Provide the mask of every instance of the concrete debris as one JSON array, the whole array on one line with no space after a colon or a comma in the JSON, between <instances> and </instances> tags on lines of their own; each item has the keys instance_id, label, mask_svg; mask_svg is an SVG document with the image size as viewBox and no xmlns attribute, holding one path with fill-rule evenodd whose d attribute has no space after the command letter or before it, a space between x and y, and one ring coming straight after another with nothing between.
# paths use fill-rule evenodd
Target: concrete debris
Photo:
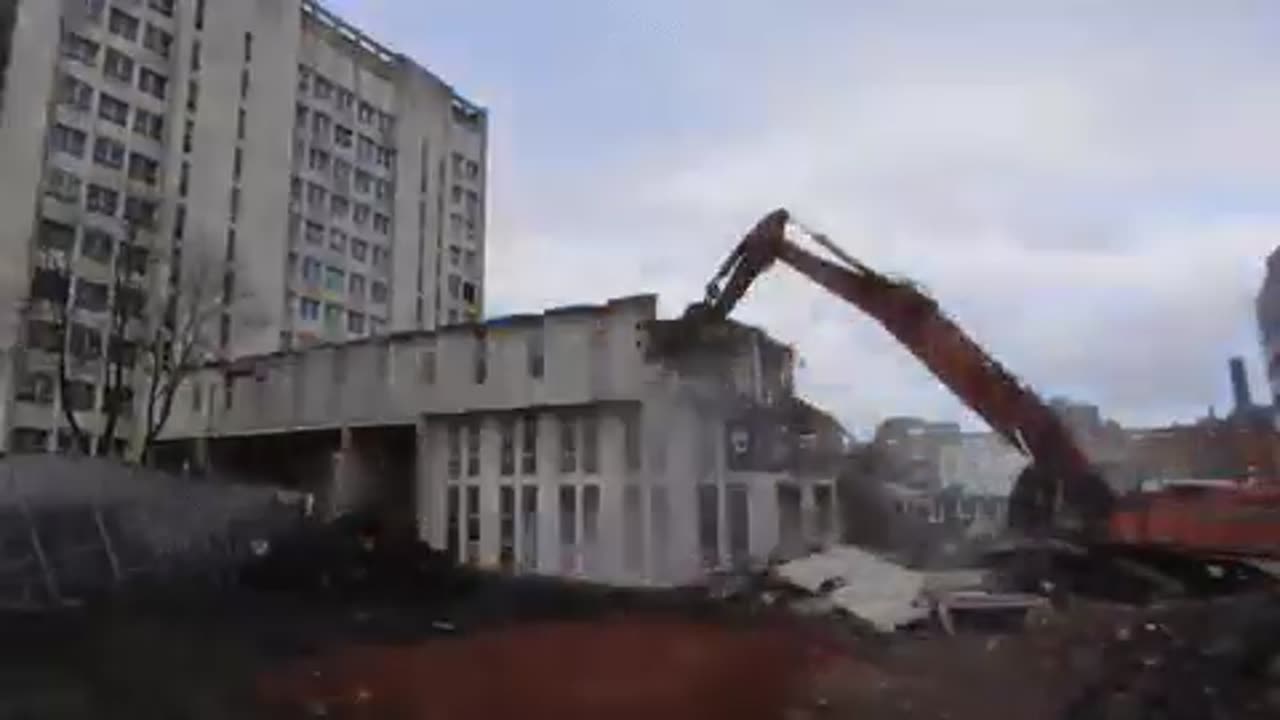
<instances>
[{"instance_id":1,"label":"concrete debris","mask_svg":"<svg viewBox=\"0 0 1280 720\"><path fill-rule=\"evenodd\" d=\"M825 551L783 564L773 571L781 581L812 594L826 596L833 606L864 620L881 632L886 632L930 618L931 609L924 592L926 575L880 558L873 554L852 546L837 546Z\"/></svg>"}]
</instances>

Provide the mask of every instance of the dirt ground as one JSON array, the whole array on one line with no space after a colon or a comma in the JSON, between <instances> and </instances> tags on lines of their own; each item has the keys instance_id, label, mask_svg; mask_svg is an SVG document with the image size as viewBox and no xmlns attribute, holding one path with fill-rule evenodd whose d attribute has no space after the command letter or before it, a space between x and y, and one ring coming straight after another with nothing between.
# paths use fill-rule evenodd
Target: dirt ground
<instances>
[{"instance_id":1,"label":"dirt ground","mask_svg":"<svg viewBox=\"0 0 1280 720\"><path fill-rule=\"evenodd\" d=\"M774 613L711 617L678 609L592 613L574 618L464 619L463 610L308 604L210 598L181 612L131 609L79 616L71 621L18 621L0 627L0 717L221 719L226 718L377 718L421 720L629 718L802 720L824 718L1081 719L1280 717L1280 696L1251 714L1201 712L1195 703L1203 694L1177 698L1178 692L1214 682L1196 665L1155 674L1168 687L1156 688L1189 712L1147 715L1090 709L1069 713L1070 704L1103 679L1131 694L1135 667L1147 668L1141 639L1127 635L1144 621L1137 611L1116 606L1084 606L1034 616L1022 632L946 634L934 630L886 637L865 635L834 619L803 620ZM1200 642L1190 635L1178 641L1184 649ZM467 608L483 604L473 594Z\"/></svg>"}]
</instances>

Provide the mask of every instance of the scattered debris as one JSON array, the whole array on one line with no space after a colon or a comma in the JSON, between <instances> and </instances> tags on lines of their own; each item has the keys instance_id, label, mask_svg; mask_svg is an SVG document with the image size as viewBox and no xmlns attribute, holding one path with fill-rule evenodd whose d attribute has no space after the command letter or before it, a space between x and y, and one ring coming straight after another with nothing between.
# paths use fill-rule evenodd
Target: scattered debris
<instances>
[{"instance_id":1,"label":"scattered debris","mask_svg":"<svg viewBox=\"0 0 1280 720\"><path fill-rule=\"evenodd\" d=\"M932 612L924 598L925 577L923 573L899 566L853 546L837 546L825 551L783 564L774 570L775 576L783 582L812 594L826 596L832 605L871 624L877 630L886 632L927 619Z\"/></svg>"}]
</instances>

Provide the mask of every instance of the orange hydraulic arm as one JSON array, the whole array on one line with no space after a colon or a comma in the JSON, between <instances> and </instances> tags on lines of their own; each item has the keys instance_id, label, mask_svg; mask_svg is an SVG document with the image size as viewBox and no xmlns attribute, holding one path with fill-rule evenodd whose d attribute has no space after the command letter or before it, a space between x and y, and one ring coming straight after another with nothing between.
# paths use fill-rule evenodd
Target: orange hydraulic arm
<instances>
[{"instance_id":1,"label":"orange hydraulic arm","mask_svg":"<svg viewBox=\"0 0 1280 720\"><path fill-rule=\"evenodd\" d=\"M778 259L877 320L938 378L953 393L1015 447L1031 456L1037 488L1021 487L1022 496L1038 494L1042 513L1063 504L1079 512L1081 524L1096 525L1109 510L1112 494L1054 412L1038 396L986 352L942 312L935 301L909 283L888 278L848 256L822 236L813 236L845 263L841 264L816 256L788 240L784 234L790 220L786 210L777 210L762 219L737 247L708 286L706 300L694 313L710 319L725 318L759 275Z\"/></svg>"}]
</instances>

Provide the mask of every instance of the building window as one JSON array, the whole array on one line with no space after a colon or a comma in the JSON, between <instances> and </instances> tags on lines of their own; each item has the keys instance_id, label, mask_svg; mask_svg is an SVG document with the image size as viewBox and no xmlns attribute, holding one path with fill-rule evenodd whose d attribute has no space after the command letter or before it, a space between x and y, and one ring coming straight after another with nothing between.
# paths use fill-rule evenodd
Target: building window
<instances>
[{"instance_id":1,"label":"building window","mask_svg":"<svg viewBox=\"0 0 1280 720\"><path fill-rule=\"evenodd\" d=\"M107 233L98 229L86 229L81 242L81 255L101 263L109 263L113 252L115 243L112 237Z\"/></svg>"},{"instance_id":2,"label":"building window","mask_svg":"<svg viewBox=\"0 0 1280 720\"><path fill-rule=\"evenodd\" d=\"M589 575L594 574L597 568L597 556L599 536L600 487L596 485L583 485L582 490L582 547L581 552L584 567L581 569Z\"/></svg>"},{"instance_id":3,"label":"building window","mask_svg":"<svg viewBox=\"0 0 1280 720\"><path fill-rule=\"evenodd\" d=\"M141 69L139 77L139 88L144 92L159 100L164 100L166 95L168 79L164 76L145 67Z\"/></svg>"},{"instance_id":4,"label":"building window","mask_svg":"<svg viewBox=\"0 0 1280 720\"><path fill-rule=\"evenodd\" d=\"M703 567L712 568L719 565L719 494L717 485L705 484L698 486L697 499L698 532L699 544Z\"/></svg>"},{"instance_id":5,"label":"building window","mask_svg":"<svg viewBox=\"0 0 1280 720\"><path fill-rule=\"evenodd\" d=\"M561 485L558 489L558 515L560 550L560 570L566 574L572 574L577 572L577 522L576 487L571 485Z\"/></svg>"},{"instance_id":6,"label":"building window","mask_svg":"<svg viewBox=\"0 0 1280 720\"><path fill-rule=\"evenodd\" d=\"M381 146L377 146L376 151L376 161L378 165L388 169L392 169L394 162L394 150Z\"/></svg>"},{"instance_id":7,"label":"building window","mask_svg":"<svg viewBox=\"0 0 1280 720\"><path fill-rule=\"evenodd\" d=\"M480 475L481 427L480 421L476 420L469 425L467 448L467 474L470 478Z\"/></svg>"},{"instance_id":8,"label":"building window","mask_svg":"<svg viewBox=\"0 0 1280 720\"><path fill-rule=\"evenodd\" d=\"M108 78L132 85L135 64L132 58L112 48L107 48L104 67L104 75Z\"/></svg>"},{"instance_id":9,"label":"building window","mask_svg":"<svg viewBox=\"0 0 1280 720\"><path fill-rule=\"evenodd\" d=\"M170 55L172 44L172 36L163 30L155 26L148 23L145 31L143 45L148 49L160 56L167 59Z\"/></svg>"},{"instance_id":10,"label":"building window","mask_svg":"<svg viewBox=\"0 0 1280 720\"><path fill-rule=\"evenodd\" d=\"M94 148L94 160L96 164L113 169L123 168L125 155L125 145L115 140L104 136L100 136L95 139Z\"/></svg>"},{"instance_id":11,"label":"building window","mask_svg":"<svg viewBox=\"0 0 1280 720\"><path fill-rule=\"evenodd\" d=\"M561 453L560 472L565 473L572 473L577 471L577 428L576 417L563 417L560 421L560 443Z\"/></svg>"},{"instance_id":12,"label":"building window","mask_svg":"<svg viewBox=\"0 0 1280 720\"><path fill-rule=\"evenodd\" d=\"M725 487L725 509L728 537L728 549L731 562L737 565L746 561L749 557L750 520L748 488L744 483L728 483Z\"/></svg>"},{"instance_id":13,"label":"building window","mask_svg":"<svg viewBox=\"0 0 1280 720\"><path fill-rule=\"evenodd\" d=\"M174 7L174 0L148 0L148 6L159 13L172 18Z\"/></svg>"},{"instance_id":14,"label":"building window","mask_svg":"<svg viewBox=\"0 0 1280 720\"><path fill-rule=\"evenodd\" d=\"M184 153L191 153L193 148L194 121L188 118L184 123L184 129L182 141L182 149Z\"/></svg>"},{"instance_id":15,"label":"building window","mask_svg":"<svg viewBox=\"0 0 1280 720\"><path fill-rule=\"evenodd\" d=\"M451 274L448 277L447 282L448 294L451 299L458 299L460 295L461 282L461 277L457 275Z\"/></svg>"},{"instance_id":16,"label":"building window","mask_svg":"<svg viewBox=\"0 0 1280 720\"><path fill-rule=\"evenodd\" d=\"M164 122L163 117L140 108L135 108L133 124L132 128L134 133L140 135L159 141L163 139L163 128Z\"/></svg>"},{"instance_id":17,"label":"building window","mask_svg":"<svg viewBox=\"0 0 1280 720\"><path fill-rule=\"evenodd\" d=\"M240 201L241 195L239 187L232 187L229 196L229 216L232 223L238 221L240 210Z\"/></svg>"},{"instance_id":18,"label":"building window","mask_svg":"<svg viewBox=\"0 0 1280 720\"><path fill-rule=\"evenodd\" d=\"M83 157L87 140L86 134L82 131L63 125L55 125L50 131L50 144L53 149L77 157Z\"/></svg>"},{"instance_id":19,"label":"building window","mask_svg":"<svg viewBox=\"0 0 1280 720\"><path fill-rule=\"evenodd\" d=\"M338 252L344 253L346 249L347 236L345 232L337 228L330 228L329 248Z\"/></svg>"},{"instance_id":20,"label":"building window","mask_svg":"<svg viewBox=\"0 0 1280 720\"><path fill-rule=\"evenodd\" d=\"M66 202L79 204L82 186L82 180L73 173L51 166L46 174L45 191L46 193Z\"/></svg>"},{"instance_id":21,"label":"building window","mask_svg":"<svg viewBox=\"0 0 1280 720\"><path fill-rule=\"evenodd\" d=\"M521 568L526 571L535 571L538 566L538 488L534 486L522 486L521 491L521 517L520 521L521 535Z\"/></svg>"},{"instance_id":22,"label":"building window","mask_svg":"<svg viewBox=\"0 0 1280 720\"><path fill-rule=\"evenodd\" d=\"M641 469L642 447L643 439L641 429L639 412L633 411L623 415L624 427L624 457L625 465L628 470L637 470Z\"/></svg>"},{"instance_id":23,"label":"building window","mask_svg":"<svg viewBox=\"0 0 1280 720\"><path fill-rule=\"evenodd\" d=\"M469 281L464 281L462 285L462 298L464 302L474 305L477 300L477 288L475 284Z\"/></svg>"},{"instance_id":24,"label":"building window","mask_svg":"<svg viewBox=\"0 0 1280 720\"><path fill-rule=\"evenodd\" d=\"M328 153L321 149L313 147L309 150L308 163L310 169L317 172L327 172L330 158Z\"/></svg>"},{"instance_id":25,"label":"building window","mask_svg":"<svg viewBox=\"0 0 1280 720\"><path fill-rule=\"evenodd\" d=\"M347 329L349 333L357 335L363 334L365 330L365 316L361 313L354 311L349 311L347 321Z\"/></svg>"},{"instance_id":26,"label":"building window","mask_svg":"<svg viewBox=\"0 0 1280 720\"><path fill-rule=\"evenodd\" d=\"M345 192L350 181L351 173L351 164L347 161L340 158L334 158L333 171L334 182Z\"/></svg>"},{"instance_id":27,"label":"building window","mask_svg":"<svg viewBox=\"0 0 1280 720\"><path fill-rule=\"evenodd\" d=\"M339 124L334 126L334 141L339 147L346 148L350 148L353 143L353 131L349 128Z\"/></svg>"},{"instance_id":28,"label":"building window","mask_svg":"<svg viewBox=\"0 0 1280 720\"><path fill-rule=\"evenodd\" d=\"M240 81L240 97L242 100L247 99L249 93L251 82L250 71L246 68L241 70Z\"/></svg>"},{"instance_id":29,"label":"building window","mask_svg":"<svg viewBox=\"0 0 1280 720\"><path fill-rule=\"evenodd\" d=\"M479 499L481 490L476 486L467 486L466 491L466 546L467 562L474 564L480 561L480 541L481 533Z\"/></svg>"},{"instance_id":30,"label":"building window","mask_svg":"<svg viewBox=\"0 0 1280 720\"><path fill-rule=\"evenodd\" d=\"M308 205L314 210L321 210L325 207L327 198L327 190L322 186L316 183L308 183L307 188Z\"/></svg>"},{"instance_id":31,"label":"building window","mask_svg":"<svg viewBox=\"0 0 1280 720\"><path fill-rule=\"evenodd\" d=\"M302 268L302 277L309 285L317 285L320 281L322 273L322 263L317 259L309 257L304 257Z\"/></svg>"},{"instance_id":32,"label":"building window","mask_svg":"<svg viewBox=\"0 0 1280 720\"><path fill-rule=\"evenodd\" d=\"M434 384L436 380L436 356L434 344L423 349L419 356L419 374L421 382L425 384Z\"/></svg>"},{"instance_id":33,"label":"building window","mask_svg":"<svg viewBox=\"0 0 1280 720\"><path fill-rule=\"evenodd\" d=\"M450 486L447 490L447 506L446 539L445 543L447 557L454 562L459 562L463 559L459 556L460 506L459 488Z\"/></svg>"},{"instance_id":34,"label":"building window","mask_svg":"<svg viewBox=\"0 0 1280 720\"><path fill-rule=\"evenodd\" d=\"M545 371L545 336L543 331L530 332L526 339L527 347L528 370L531 377L536 378L543 378Z\"/></svg>"},{"instance_id":35,"label":"building window","mask_svg":"<svg viewBox=\"0 0 1280 720\"><path fill-rule=\"evenodd\" d=\"M349 292L352 298L360 301L364 301L366 283L364 276L354 272L349 274Z\"/></svg>"},{"instance_id":36,"label":"building window","mask_svg":"<svg viewBox=\"0 0 1280 720\"><path fill-rule=\"evenodd\" d=\"M375 245L372 249L372 265L376 268L384 270L389 267L389 251L383 247Z\"/></svg>"},{"instance_id":37,"label":"building window","mask_svg":"<svg viewBox=\"0 0 1280 720\"><path fill-rule=\"evenodd\" d=\"M108 28L111 33L131 41L136 41L140 27L140 21L135 17L117 8L112 8L109 17L108 24Z\"/></svg>"},{"instance_id":38,"label":"building window","mask_svg":"<svg viewBox=\"0 0 1280 720\"><path fill-rule=\"evenodd\" d=\"M332 96L333 90L333 84L326 78L317 74L313 86L313 90L314 94L317 99L326 100Z\"/></svg>"},{"instance_id":39,"label":"building window","mask_svg":"<svg viewBox=\"0 0 1280 720\"><path fill-rule=\"evenodd\" d=\"M202 63L202 46L200 40L198 39L192 41L190 60L190 72L197 73L200 71Z\"/></svg>"},{"instance_id":40,"label":"building window","mask_svg":"<svg viewBox=\"0 0 1280 720\"><path fill-rule=\"evenodd\" d=\"M522 439L521 472L526 475L535 475L537 471L537 453L538 427L536 415L525 415L522 420Z\"/></svg>"},{"instance_id":41,"label":"building window","mask_svg":"<svg viewBox=\"0 0 1280 720\"><path fill-rule=\"evenodd\" d=\"M88 189L86 203L88 211L107 216L114 216L119 209L120 195L117 191L94 184L91 184Z\"/></svg>"},{"instance_id":42,"label":"building window","mask_svg":"<svg viewBox=\"0 0 1280 720\"><path fill-rule=\"evenodd\" d=\"M512 476L515 471L515 442L516 424L514 418L508 418L501 419L500 426L500 475L505 476Z\"/></svg>"},{"instance_id":43,"label":"building window","mask_svg":"<svg viewBox=\"0 0 1280 720\"><path fill-rule=\"evenodd\" d=\"M357 140L357 159L362 162L372 162L374 155L374 149L376 145L374 141L361 133Z\"/></svg>"},{"instance_id":44,"label":"building window","mask_svg":"<svg viewBox=\"0 0 1280 720\"><path fill-rule=\"evenodd\" d=\"M352 238L350 245L351 255L354 260L364 262L366 259L369 247L367 242L357 238Z\"/></svg>"},{"instance_id":45,"label":"building window","mask_svg":"<svg viewBox=\"0 0 1280 720\"><path fill-rule=\"evenodd\" d=\"M380 281L375 280L371 285L371 290L370 295L371 299L374 303L383 304L387 302L388 296L388 292L387 285Z\"/></svg>"},{"instance_id":46,"label":"building window","mask_svg":"<svg viewBox=\"0 0 1280 720\"><path fill-rule=\"evenodd\" d=\"M365 170L357 169L355 173L355 188L358 193L368 194L371 190L373 177Z\"/></svg>"},{"instance_id":47,"label":"building window","mask_svg":"<svg viewBox=\"0 0 1280 720\"><path fill-rule=\"evenodd\" d=\"M130 196L125 201L125 220L139 227L149 229L155 227L158 205L156 201L140 197Z\"/></svg>"},{"instance_id":48,"label":"building window","mask_svg":"<svg viewBox=\"0 0 1280 720\"><path fill-rule=\"evenodd\" d=\"M330 266L326 268L325 283L325 288L332 292L342 292L345 288L345 272L339 268Z\"/></svg>"},{"instance_id":49,"label":"building window","mask_svg":"<svg viewBox=\"0 0 1280 720\"><path fill-rule=\"evenodd\" d=\"M132 152L129 157L128 174L130 179L141 182L154 187L158 182L159 162L138 152Z\"/></svg>"},{"instance_id":50,"label":"building window","mask_svg":"<svg viewBox=\"0 0 1280 720\"><path fill-rule=\"evenodd\" d=\"M371 212L370 206L366 204L357 202L354 207L353 218L354 223L359 227L364 227L368 224Z\"/></svg>"},{"instance_id":51,"label":"building window","mask_svg":"<svg viewBox=\"0 0 1280 720\"><path fill-rule=\"evenodd\" d=\"M243 150L241 147L237 146L234 151L233 160L233 179L235 182L239 182L242 176L243 166Z\"/></svg>"},{"instance_id":52,"label":"building window","mask_svg":"<svg viewBox=\"0 0 1280 720\"><path fill-rule=\"evenodd\" d=\"M345 219L349 213L350 207L350 201L346 198L335 194L331 196L330 208L331 214L334 218Z\"/></svg>"},{"instance_id":53,"label":"building window","mask_svg":"<svg viewBox=\"0 0 1280 720\"><path fill-rule=\"evenodd\" d=\"M245 108L239 108L237 118L237 138L240 140L244 140L246 136L247 122L247 116Z\"/></svg>"},{"instance_id":54,"label":"building window","mask_svg":"<svg viewBox=\"0 0 1280 720\"><path fill-rule=\"evenodd\" d=\"M100 47L98 43L73 33L65 33L62 38L62 54L67 57L78 61L89 66L96 67L98 53Z\"/></svg>"},{"instance_id":55,"label":"building window","mask_svg":"<svg viewBox=\"0 0 1280 720\"><path fill-rule=\"evenodd\" d=\"M60 76L57 101L61 104L83 112L88 112L92 109L93 97L93 90L91 86L70 75L64 74Z\"/></svg>"},{"instance_id":56,"label":"building window","mask_svg":"<svg viewBox=\"0 0 1280 720\"><path fill-rule=\"evenodd\" d=\"M105 93L101 93L99 97L98 110L98 116L103 119L122 127L127 127L129 107L126 103L115 98Z\"/></svg>"},{"instance_id":57,"label":"building window","mask_svg":"<svg viewBox=\"0 0 1280 720\"><path fill-rule=\"evenodd\" d=\"M89 281L83 278L78 278L75 284L75 307L94 312L101 312L107 309L109 293L107 285Z\"/></svg>"},{"instance_id":58,"label":"building window","mask_svg":"<svg viewBox=\"0 0 1280 720\"><path fill-rule=\"evenodd\" d=\"M361 101L358 107L357 115L359 122L368 124L373 122L375 115L375 110L372 105L367 102Z\"/></svg>"},{"instance_id":59,"label":"building window","mask_svg":"<svg viewBox=\"0 0 1280 720\"><path fill-rule=\"evenodd\" d=\"M33 372L24 376L16 394L17 400L42 405L50 405L53 400L55 382L52 376L46 373Z\"/></svg>"},{"instance_id":60,"label":"building window","mask_svg":"<svg viewBox=\"0 0 1280 720\"><path fill-rule=\"evenodd\" d=\"M650 509L651 537L651 553L650 558L651 574L661 578L666 576L671 541L670 512L667 488L662 485L651 486Z\"/></svg>"},{"instance_id":61,"label":"building window","mask_svg":"<svg viewBox=\"0 0 1280 720\"><path fill-rule=\"evenodd\" d=\"M337 91L337 105L341 111L350 111L354 103L354 94L350 91L343 88L339 87Z\"/></svg>"},{"instance_id":62,"label":"building window","mask_svg":"<svg viewBox=\"0 0 1280 720\"><path fill-rule=\"evenodd\" d=\"M453 423L448 426L447 451L447 471L449 479L456 479L460 476L461 470L461 441L460 437L461 429L459 424Z\"/></svg>"},{"instance_id":63,"label":"building window","mask_svg":"<svg viewBox=\"0 0 1280 720\"><path fill-rule=\"evenodd\" d=\"M499 487L499 565L505 571L509 572L514 570L515 562L515 488L509 485Z\"/></svg>"},{"instance_id":64,"label":"building window","mask_svg":"<svg viewBox=\"0 0 1280 720\"><path fill-rule=\"evenodd\" d=\"M345 312L341 306L330 303L325 304L325 324L327 330L335 332L341 328Z\"/></svg>"},{"instance_id":65,"label":"building window","mask_svg":"<svg viewBox=\"0 0 1280 720\"><path fill-rule=\"evenodd\" d=\"M299 313L303 320L314 321L318 320L320 312L320 303L315 299L303 297L299 304Z\"/></svg>"},{"instance_id":66,"label":"building window","mask_svg":"<svg viewBox=\"0 0 1280 720\"><path fill-rule=\"evenodd\" d=\"M384 236L389 235L390 233L390 218L384 214L378 213L374 213L373 218L373 227L376 232Z\"/></svg>"},{"instance_id":67,"label":"building window","mask_svg":"<svg viewBox=\"0 0 1280 720\"><path fill-rule=\"evenodd\" d=\"M599 434L598 419L595 414L588 412L581 417L582 436L582 469L584 473L599 473Z\"/></svg>"},{"instance_id":68,"label":"building window","mask_svg":"<svg viewBox=\"0 0 1280 720\"><path fill-rule=\"evenodd\" d=\"M474 340L473 353L473 379L476 384L482 384L486 382L488 373L487 342L482 335L477 335Z\"/></svg>"},{"instance_id":69,"label":"building window","mask_svg":"<svg viewBox=\"0 0 1280 720\"><path fill-rule=\"evenodd\" d=\"M326 139L329 134L331 126L331 119L324 113L317 111L313 111L312 116L312 125L313 135L320 140Z\"/></svg>"},{"instance_id":70,"label":"building window","mask_svg":"<svg viewBox=\"0 0 1280 720\"><path fill-rule=\"evenodd\" d=\"M198 30L202 30L204 26L205 4L205 0L196 0L196 8L194 18L194 27Z\"/></svg>"}]
</instances>

